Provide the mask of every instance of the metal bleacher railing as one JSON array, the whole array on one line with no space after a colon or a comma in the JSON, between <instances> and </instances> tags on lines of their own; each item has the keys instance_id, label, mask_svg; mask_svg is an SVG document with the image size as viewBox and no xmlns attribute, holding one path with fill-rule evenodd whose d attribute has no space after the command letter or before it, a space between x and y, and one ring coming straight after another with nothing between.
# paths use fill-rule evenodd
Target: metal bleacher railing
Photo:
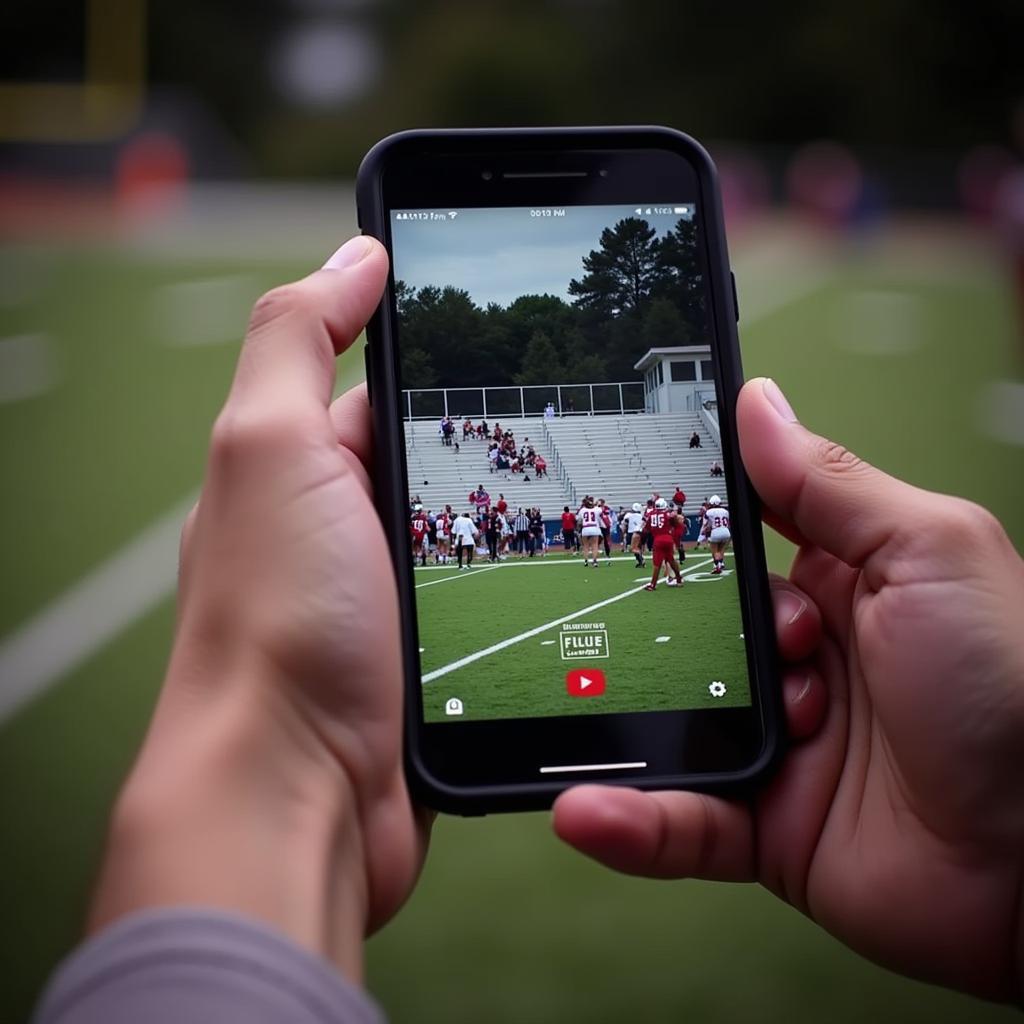
<instances>
[{"instance_id":1,"label":"metal bleacher railing","mask_svg":"<svg viewBox=\"0 0 1024 1024\"><path fill-rule=\"evenodd\" d=\"M437 419L443 416L491 420L506 417L525 418L533 416L544 416L549 405L552 410L548 415L562 416L643 413L645 408L643 383L638 381L625 382L424 389L402 391L403 416L407 421Z\"/></svg>"}]
</instances>

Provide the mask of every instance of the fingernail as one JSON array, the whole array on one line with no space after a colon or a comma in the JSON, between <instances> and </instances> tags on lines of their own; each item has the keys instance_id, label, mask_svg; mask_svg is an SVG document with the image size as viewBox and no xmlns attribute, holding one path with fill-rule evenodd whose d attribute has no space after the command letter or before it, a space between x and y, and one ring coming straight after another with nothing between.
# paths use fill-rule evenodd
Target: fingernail
<instances>
[{"instance_id":1,"label":"fingernail","mask_svg":"<svg viewBox=\"0 0 1024 1024\"><path fill-rule=\"evenodd\" d=\"M368 255L372 245L371 240L366 236L359 235L352 238L345 243L338 249L333 254L324 264L324 269L343 269L355 265Z\"/></svg>"},{"instance_id":2,"label":"fingernail","mask_svg":"<svg viewBox=\"0 0 1024 1024\"><path fill-rule=\"evenodd\" d=\"M796 705L802 702L810 691L811 685L811 677L806 675L802 687L796 695L790 698L789 704Z\"/></svg>"},{"instance_id":3,"label":"fingernail","mask_svg":"<svg viewBox=\"0 0 1024 1024\"><path fill-rule=\"evenodd\" d=\"M763 391L766 398L779 415L788 422L797 423L797 417L786 398L776 383L770 378L766 378L763 385Z\"/></svg>"},{"instance_id":4,"label":"fingernail","mask_svg":"<svg viewBox=\"0 0 1024 1024\"><path fill-rule=\"evenodd\" d=\"M779 597L779 603L780 609L784 615L788 614L786 621L786 626L792 626L800 617L808 607L807 601L799 597L788 590L782 590Z\"/></svg>"}]
</instances>

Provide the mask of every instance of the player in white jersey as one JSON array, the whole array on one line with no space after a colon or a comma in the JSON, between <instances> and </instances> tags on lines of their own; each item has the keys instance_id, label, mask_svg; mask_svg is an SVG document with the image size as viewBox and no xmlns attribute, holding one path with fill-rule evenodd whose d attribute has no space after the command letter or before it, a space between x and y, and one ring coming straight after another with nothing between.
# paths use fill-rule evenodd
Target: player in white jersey
<instances>
[{"instance_id":1,"label":"player in white jersey","mask_svg":"<svg viewBox=\"0 0 1024 1024\"><path fill-rule=\"evenodd\" d=\"M454 517L450 505L446 505L445 510L437 516L436 521L437 554L436 561L440 564L447 564L449 559L449 548L451 533L451 528Z\"/></svg>"},{"instance_id":2,"label":"player in white jersey","mask_svg":"<svg viewBox=\"0 0 1024 1024\"><path fill-rule=\"evenodd\" d=\"M710 497L705 516L704 531L708 538L714 562L713 573L719 575L723 572L725 564L724 557L726 547L731 540L729 512L727 507L723 506L719 495L714 495Z\"/></svg>"},{"instance_id":3,"label":"player in white jersey","mask_svg":"<svg viewBox=\"0 0 1024 1024\"><path fill-rule=\"evenodd\" d=\"M595 569L598 565L598 556L602 539L602 534L600 525L599 510L595 507L593 498L587 495L577 514L577 519L581 532L585 567L590 561Z\"/></svg>"},{"instance_id":4,"label":"player in white jersey","mask_svg":"<svg viewBox=\"0 0 1024 1024\"><path fill-rule=\"evenodd\" d=\"M624 528L631 552L634 556L638 568L643 568L645 564L643 553L642 535L644 518L642 506L637 502L632 505L631 509L624 517Z\"/></svg>"}]
</instances>

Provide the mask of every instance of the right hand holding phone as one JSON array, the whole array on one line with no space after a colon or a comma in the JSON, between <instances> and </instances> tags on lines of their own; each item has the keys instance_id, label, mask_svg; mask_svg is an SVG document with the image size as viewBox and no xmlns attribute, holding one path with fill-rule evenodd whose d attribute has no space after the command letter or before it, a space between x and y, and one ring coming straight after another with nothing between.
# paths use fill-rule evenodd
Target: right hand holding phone
<instances>
[{"instance_id":1,"label":"right hand holding phone","mask_svg":"<svg viewBox=\"0 0 1024 1024\"><path fill-rule=\"evenodd\" d=\"M823 629L815 650L800 672L788 671L785 682L794 746L773 782L751 804L687 792L646 793L607 786L580 786L561 795L554 807L554 828L562 839L610 867L637 875L759 881L864 955L903 973L996 999L1020 999L1024 986L1024 758L1020 755L1024 736L1024 564L994 516L967 501L923 491L888 476L799 425L782 393L771 380L749 381L739 398L738 421L744 464L766 507L765 520L800 546L788 583L776 587L776 609L807 601L810 623L820 614ZM791 662L808 652L787 648L781 628L782 657ZM820 726L813 708L821 706L822 684L828 700Z\"/></svg>"}]
</instances>

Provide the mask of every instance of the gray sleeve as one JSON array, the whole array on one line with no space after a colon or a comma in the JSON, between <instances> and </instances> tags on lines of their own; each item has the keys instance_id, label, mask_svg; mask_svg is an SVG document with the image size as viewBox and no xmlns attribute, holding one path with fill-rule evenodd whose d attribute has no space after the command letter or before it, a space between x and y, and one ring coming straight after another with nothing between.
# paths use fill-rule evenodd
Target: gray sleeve
<instances>
[{"instance_id":1,"label":"gray sleeve","mask_svg":"<svg viewBox=\"0 0 1024 1024\"><path fill-rule=\"evenodd\" d=\"M266 926L242 916L206 909L168 908L142 912L123 918L76 949L55 971L36 1009L34 1024L279 1024L385 1024L382 1012L366 994L342 978L330 964Z\"/></svg>"}]
</instances>

